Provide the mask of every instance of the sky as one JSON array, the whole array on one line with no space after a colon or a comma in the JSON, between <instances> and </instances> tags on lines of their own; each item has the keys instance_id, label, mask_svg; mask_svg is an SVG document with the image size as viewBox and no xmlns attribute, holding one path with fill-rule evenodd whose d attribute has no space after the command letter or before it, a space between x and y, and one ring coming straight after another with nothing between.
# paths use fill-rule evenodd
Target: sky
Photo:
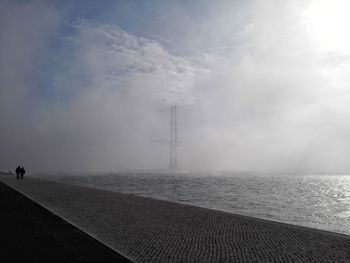
<instances>
[{"instance_id":1,"label":"sky","mask_svg":"<svg viewBox=\"0 0 350 263\"><path fill-rule=\"evenodd\" d=\"M348 33L350 3L345 0L263 0L233 1L225 0L163 1L159 0L77 1L39 1L1 0L0 10L0 166L2 170L14 169L18 164L23 165L31 172L72 173L111 172L140 169L159 169L168 167L168 144L159 142L169 140L169 106L178 105L179 164L183 169L241 171L260 173L350 173L350 37Z\"/></svg>"}]
</instances>

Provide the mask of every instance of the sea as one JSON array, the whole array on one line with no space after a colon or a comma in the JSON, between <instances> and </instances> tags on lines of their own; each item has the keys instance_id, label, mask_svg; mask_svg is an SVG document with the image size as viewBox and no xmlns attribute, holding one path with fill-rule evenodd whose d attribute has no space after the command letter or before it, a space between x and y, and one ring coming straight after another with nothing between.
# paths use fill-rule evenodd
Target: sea
<instances>
[{"instance_id":1,"label":"sea","mask_svg":"<svg viewBox=\"0 0 350 263\"><path fill-rule=\"evenodd\" d=\"M61 176L57 180L64 182L106 190L132 194L158 199L188 204L238 214L319 229L346 234L350 235L350 175L257 175L229 173L207 173L203 172L195 173L143 172L123 172L125 173L76 176Z\"/></svg>"}]
</instances>

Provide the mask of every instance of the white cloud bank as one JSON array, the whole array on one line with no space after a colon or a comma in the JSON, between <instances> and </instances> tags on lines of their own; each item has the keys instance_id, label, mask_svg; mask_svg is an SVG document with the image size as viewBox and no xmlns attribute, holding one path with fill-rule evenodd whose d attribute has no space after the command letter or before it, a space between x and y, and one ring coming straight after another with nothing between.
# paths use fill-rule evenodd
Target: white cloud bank
<instances>
[{"instance_id":1,"label":"white cloud bank","mask_svg":"<svg viewBox=\"0 0 350 263\"><path fill-rule=\"evenodd\" d=\"M305 25L305 11L308 6L302 1L253 1L249 7L249 16L242 18L233 28L224 21L235 22L229 16L238 13L231 8L219 8L221 16L211 16L208 31L196 21L184 28L183 42L192 47L200 47L200 40L220 46L195 50L192 55L175 55L157 41L131 34L114 25L82 20L68 24L62 22L62 14L53 7L41 4L8 5L2 12L26 15L32 14L30 23L16 15L1 16L7 32L1 39L1 134L0 138L1 154L0 167L12 167L21 162L34 170L91 171L167 167L167 147L155 144L152 140L166 138L169 131L167 107L172 104L179 105L179 135L182 142L180 161L184 168L245 170L259 172L350 172L349 149L350 126L347 122L350 116L349 67L349 55L345 51L321 53L315 48ZM60 32L63 23L68 30L60 37L61 46L53 51L48 48L52 36ZM46 51L51 63L49 70L42 71L39 64ZM36 80L45 71L45 88ZM181 33L178 26L182 21L171 20L177 34ZM26 30L10 34L16 26L21 28L26 23ZM198 35L188 34L200 28ZM48 91L49 98L43 96L43 90ZM223 2L222 7L229 6L230 2Z\"/></svg>"},{"instance_id":2,"label":"white cloud bank","mask_svg":"<svg viewBox=\"0 0 350 263\"><path fill-rule=\"evenodd\" d=\"M152 139L166 138L168 133L167 107L174 104L185 105L194 103L193 89L196 83L203 76L207 75L209 71L206 67L199 64L203 59L198 57L194 58L180 57L170 54L159 43L143 38L134 36L113 25L92 24L86 21L80 21L69 25L70 33L64 37L63 47L55 57L46 89L50 90L50 98L35 99L36 104L29 105L27 101L30 97L31 88L24 74L15 69L10 69L17 79L24 81L19 86L22 90L17 93L9 88L5 91L17 98L22 97L16 106L7 107L8 113L5 115L13 120L4 120L4 134L2 138L2 147L5 158L3 165L7 163L13 166L17 162L26 163L37 170L88 171L119 170L117 169L158 167L167 163L166 147L154 145ZM23 113L29 109L31 122L26 122ZM20 56L21 62L31 60L24 56ZM30 108L19 110L22 104ZM39 52L41 47L36 47L33 52ZM51 38L48 31L45 38ZM13 84L12 80L4 81Z\"/></svg>"}]
</instances>

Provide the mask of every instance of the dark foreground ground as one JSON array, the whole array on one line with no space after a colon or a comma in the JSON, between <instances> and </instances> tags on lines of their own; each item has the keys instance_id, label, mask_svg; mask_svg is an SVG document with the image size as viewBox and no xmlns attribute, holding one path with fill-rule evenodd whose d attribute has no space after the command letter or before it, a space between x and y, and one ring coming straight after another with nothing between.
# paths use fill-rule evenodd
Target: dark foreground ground
<instances>
[{"instance_id":1,"label":"dark foreground ground","mask_svg":"<svg viewBox=\"0 0 350 263\"><path fill-rule=\"evenodd\" d=\"M50 263L61 262L130 262L112 250L52 213L6 185L0 181L0 261L5 263L9 262L13 263L20 262L52 262Z\"/></svg>"},{"instance_id":2,"label":"dark foreground ground","mask_svg":"<svg viewBox=\"0 0 350 263\"><path fill-rule=\"evenodd\" d=\"M350 262L350 236L258 219L182 204L158 200L127 194L99 190L28 177L21 181L16 180L12 177L0 175L0 180L14 188L115 250L137 262L254 262ZM104 252L93 252L94 246L81 244L69 235L79 230L73 231L71 226L61 229L61 225L47 226L49 217L42 217L42 222L36 219L38 211L30 208L20 202L14 206L22 207L17 216L12 204L16 194L8 190L0 198L2 207L0 211L8 211L9 217L0 219L3 226L12 226L13 230L8 227L2 230L2 241L8 240L6 247L8 254L20 258L38 256L31 250L45 249L41 256L49 257L48 263L54 258L57 262L84 255L86 251L99 262L108 262L109 258L102 260L102 256L108 257ZM16 248L15 243L24 233L25 238ZM36 230L41 237L35 237ZM31 249L26 245L32 242ZM25 252L21 257L21 249ZM58 242L59 249L55 250Z\"/></svg>"}]
</instances>

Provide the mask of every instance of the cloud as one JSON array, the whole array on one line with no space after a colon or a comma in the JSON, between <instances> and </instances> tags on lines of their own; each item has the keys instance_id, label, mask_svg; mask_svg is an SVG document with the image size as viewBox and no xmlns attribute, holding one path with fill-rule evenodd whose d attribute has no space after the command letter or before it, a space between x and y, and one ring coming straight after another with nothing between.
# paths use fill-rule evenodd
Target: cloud
<instances>
[{"instance_id":1,"label":"cloud","mask_svg":"<svg viewBox=\"0 0 350 263\"><path fill-rule=\"evenodd\" d=\"M79 21L69 25L69 34L65 35L57 55L51 58L50 72L42 86L50 96L38 96L36 105L31 105L29 117L33 122L23 122L22 118L17 119L20 125L6 123L11 130L19 129L18 136L8 135L12 139L6 143L6 136L2 137L4 153L11 147L19 147L6 155L11 159L30 164L32 169L37 170L89 171L118 169L155 167L167 159L164 154L166 147L155 146L151 141L158 135L163 138L167 131L167 114L160 111L172 104L194 104L193 88L200 76L208 74L209 70L200 65L201 57L181 57L170 54L158 42L131 35L117 26ZM29 99L31 88L23 83L21 95L24 101ZM15 106L10 115L15 119L22 114ZM18 78L26 82L25 77L13 69ZM30 70L39 68L32 65ZM20 56L21 62L27 58ZM25 135L19 139L20 133ZM36 154L29 154L32 150Z\"/></svg>"},{"instance_id":2,"label":"cloud","mask_svg":"<svg viewBox=\"0 0 350 263\"><path fill-rule=\"evenodd\" d=\"M224 169L236 169L260 172L301 173L314 172L341 172L348 171L350 167L345 156L349 156L347 131L349 127L346 120L349 114L349 94L346 88L348 84L346 54L340 54L341 65L330 63L331 55L316 53L309 41L304 28L302 13L304 6L301 2L256 1L252 8L248 30L244 37L246 45L241 49L237 61L237 49L226 53L226 59L220 61L221 73L212 76L201 90L201 95L210 98L200 110L202 115L197 130L202 136L193 136L187 140L193 144L185 160L191 160L186 164L194 163L198 166L217 167Z\"/></svg>"},{"instance_id":3,"label":"cloud","mask_svg":"<svg viewBox=\"0 0 350 263\"><path fill-rule=\"evenodd\" d=\"M19 161L33 170L87 172L166 167L168 160L168 147L152 142L158 139L167 139L169 131L169 105L178 104L179 137L182 142L179 152L180 165L185 168L243 170L258 172L342 172L350 169L347 159L350 126L346 124L350 114L348 84L348 54L342 52L322 53L315 51L305 28L303 13L307 5L302 1L251 1L245 5L225 2L214 6L208 2L190 5L182 3L170 4L155 4L157 12L144 27L145 16L140 18L141 23L133 32L103 19L68 17L66 9L40 2L16 3L5 2L1 9L0 83L1 153L0 167L15 167ZM168 19L160 14L173 6ZM143 13L134 6L135 15Z\"/></svg>"},{"instance_id":4,"label":"cloud","mask_svg":"<svg viewBox=\"0 0 350 263\"><path fill-rule=\"evenodd\" d=\"M81 85L87 85L93 89L107 89L123 91L128 94L145 98L179 104L188 103L193 103L192 91L198 78L209 71L201 65L201 58L181 57L173 55L163 48L158 42L132 35L114 25L109 25L91 24L86 21L81 21L72 25L74 29L74 34L67 39L67 48L73 49L74 57L70 67L74 74L78 78L83 77ZM75 79L74 82L80 82Z\"/></svg>"},{"instance_id":5,"label":"cloud","mask_svg":"<svg viewBox=\"0 0 350 263\"><path fill-rule=\"evenodd\" d=\"M0 126L1 166L5 167L12 166L16 163L21 161L21 152L30 153L24 146L26 140L30 140L32 125L31 123L32 117L31 111L33 106L31 103L32 92L35 87L35 81L39 73L38 67L42 62L42 52L46 47L51 38L56 31L61 18L60 13L55 9L40 2L17 2L3 1L0 8L0 22L1 26L0 35Z\"/></svg>"}]
</instances>

